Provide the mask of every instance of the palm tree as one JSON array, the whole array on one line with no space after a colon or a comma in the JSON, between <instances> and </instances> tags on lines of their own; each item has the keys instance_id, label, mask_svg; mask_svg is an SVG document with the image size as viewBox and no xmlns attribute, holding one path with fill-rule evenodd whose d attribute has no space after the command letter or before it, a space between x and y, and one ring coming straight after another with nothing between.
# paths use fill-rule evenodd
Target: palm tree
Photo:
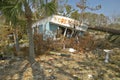
<instances>
[{"instance_id":1,"label":"palm tree","mask_svg":"<svg viewBox=\"0 0 120 80\"><path fill-rule=\"evenodd\" d=\"M20 17L23 13L26 20L26 23L28 35L29 41L29 61L33 70L33 75L36 76L36 74L40 75L40 78L36 80L44 80L43 72L41 72L41 67L40 69L39 64L36 64L35 58L34 45L33 41L32 26L32 17L33 11L31 11L36 9L36 7L40 7L40 4L44 1L42 0L11 0L13 1L9 0L0 0L0 10L4 16L5 16L8 21L11 21L11 24L16 25L17 25L18 22L17 22L19 18L18 17L19 15ZM38 67L37 69L35 68L37 65ZM34 63L34 67L33 65ZM37 71L39 72L36 72Z\"/></svg>"},{"instance_id":2,"label":"palm tree","mask_svg":"<svg viewBox=\"0 0 120 80\"><path fill-rule=\"evenodd\" d=\"M17 25L18 17L19 16L21 16L21 14L24 14L24 16L26 19L27 25L26 23L27 27L28 34L29 40L29 60L32 64L35 60L34 59L34 56L35 58L34 51L33 36L32 35L32 9L30 5L32 2L32 4L36 4L36 1L36 0L18 0L20 1L16 0L11 0L13 1L9 0L5 1L7 0L0 0L0 9L3 15L5 15L6 19L9 21L11 21L11 24L15 26ZM37 1L41 1L42 0L38 0Z\"/></svg>"},{"instance_id":3,"label":"palm tree","mask_svg":"<svg viewBox=\"0 0 120 80\"><path fill-rule=\"evenodd\" d=\"M26 23L27 27L28 34L30 46L28 47L30 48L29 51L30 60L34 61L35 60L31 60L35 57L34 52L34 46L33 42L32 29L32 25L33 19L32 21L33 15L33 13L36 11L42 10L46 8L47 6L47 9L50 14L47 15L51 15L55 13L56 12L55 5L54 3L53 5L53 1L55 0L53 0L50 2L45 4L44 0L18 0L20 1L16 0L11 0L13 1L9 0L5 1L7 0L0 0L0 11L2 12L2 16L3 15L6 17L7 21L11 22L12 25L17 26L19 19L19 17L23 16L24 13L24 17L27 19L25 19L27 24Z\"/></svg>"},{"instance_id":4,"label":"palm tree","mask_svg":"<svg viewBox=\"0 0 120 80\"><path fill-rule=\"evenodd\" d=\"M54 14L57 14L57 7L56 3L57 5L56 0L50 0L52 1L44 0L46 1L42 3L44 4L41 5L40 13L41 11L40 15L41 17L45 17L50 16ZM36 11L39 12L39 10Z\"/></svg>"},{"instance_id":5,"label":"palm tree","mask_svg":"<svg viewBox=\"0 0 120 80\"><path fill-rule=\"evenodd\" d=\"M29 58L31 62L34 62L34 57L36 56L34 54L35 52L34 51L33 35L32 35L32 23L33 21L32 21L32 15L33 15L32 9L30 8L29 3L27 1L24 2L24 7L25 7L25 16L27 20L28 38L29 38L29 50L30 50L30 53L29 53ZM48 9L46 10L47 12L45 12L46 13L46 15L41 15L41 16L49 16L56 13L57 11L56 11L56 7L54 1L52 1L48 3L46 2L46 4L44 3L44 0L38 0L38 2L37 3L41 3L41 5L38 4L38 6L37 6L39 9L38 11L41 10L42 11L44 9L45 10L45 8ZM37 4L33 2L33 4ZM33 0L34 1L34 0ZM39 1L40 1L40 2ZM36 8L35 8L36 9Z\"/></svg>"},{"instance_id":6,"label":"palm tree","mask_svg":"<svg viewBox=\"0 0 120 80\"><path fill-rule=\"evenodd\" d=\"M33 13L36 11L38 11L39 14L41 10L42 11L45 13L47 13L45 16L47 15L48 16L53 15L51 14L56 14L57 12L56 6L55 2L54 4L55 0L53 0L50 2L45 3L45 1L43 0L18 0L20 1L16 0L11 0L13 1L9 0L5 1L7 0L0 0L0 9L2 13L6 18L9 22L10 20L11 22L14 26L16 26L19 20L19 17L23 16L23 13L25 18L26 18L26 21L27 25L26 23L28 34L30 46L29 44L29 54L30 60L34 61L33 58L35 57L34 52L33 36L32 35L32 25L33 19L32 21L33 15ZM45 11L43 10L48 9ZM41 15L43 16L45 15L43 15Z\"/></svg>"},{"instance_id":7,"label":"palm tree","mask_svg":"<svg viewBox=\"0 0 120 80\"><path fill-rule=\"evenodd\" d=\"M16 20L17 22L16 16L12 17L12 19L11 21L9 16L14 14L9 14L9 12L12 7L10 4L7 3L9 2L3 1L0 2L0 7L1 13L4 13L4 15L2 15L6 17L6 22L4 23L6 23L10 26L8 27L14 26L15 27L14 32L13 30L14 35L14 39L16 50L17 54L18 53L20 49L19 50L18 37L16 31L16 26L15 28L16 25ZM7 8L2 7L5 5L9 5L8 6ZM11 24L12 21L12 26Z\"/></svg>"}]
</instances>

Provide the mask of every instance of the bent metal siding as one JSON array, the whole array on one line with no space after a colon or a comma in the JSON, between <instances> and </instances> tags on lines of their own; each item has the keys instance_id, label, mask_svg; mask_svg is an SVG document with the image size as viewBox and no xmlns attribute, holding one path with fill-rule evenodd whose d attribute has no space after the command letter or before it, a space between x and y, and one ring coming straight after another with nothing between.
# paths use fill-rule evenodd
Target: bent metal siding
<instances>
[{"instance_id":1,"label":"bent metal siding","mask_svg":"<svg viewBox=\"0 0 120 80\"><path fill-rule=\"evenodd\" d=\"M86 31L88 27L89 26L83 25L81 27L81 23L79 21L66 17L57 15L53 15L49 17L41 20L35 23L34 23L32 27L36 27L37 25L44 24L50 22L54 23L55 24L61 25L61 26L69 28L73 28L77 30L84 31Z\"/></svg>"}]
</instances>

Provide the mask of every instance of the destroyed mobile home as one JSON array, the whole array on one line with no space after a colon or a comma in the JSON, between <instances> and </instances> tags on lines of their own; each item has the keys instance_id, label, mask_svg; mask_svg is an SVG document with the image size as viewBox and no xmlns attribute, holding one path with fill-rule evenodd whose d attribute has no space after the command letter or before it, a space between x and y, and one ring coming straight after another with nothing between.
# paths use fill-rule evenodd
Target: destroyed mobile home
<instances>
[{"instance_id":1,"label":"destroyed mobile home","mask_svg":"<svg viewBox=\"0 0 120 80\"><path fill-rule=\"evenodd\" d=\"M77 36L79 36L83 35L83 33L87 30L88 26L85 24L81 24L80 21L75 20L67 17L56 15L52 15L52 16L45 18L33 24L32 29L33 27L33 33L36 33L43 34L43 40L46 40L48 38L52 38L50 39L56 40L60 38L60 34L61 35L65 37L69 38Z\"/></svg>"}]
</instances>

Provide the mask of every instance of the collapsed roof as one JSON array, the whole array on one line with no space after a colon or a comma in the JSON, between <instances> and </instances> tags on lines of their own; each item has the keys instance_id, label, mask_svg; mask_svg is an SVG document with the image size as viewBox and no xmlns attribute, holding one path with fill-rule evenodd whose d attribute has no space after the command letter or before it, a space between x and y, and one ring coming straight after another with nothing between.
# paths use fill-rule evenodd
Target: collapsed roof
<instances>
[{"instance_id":1,"label":"collapsed roof","mask_svg":"<svg viewBox=\"0 0 120 80\"><path fill-rule=\"evenodd\" d=\"M45 23L51 22L51 23L59 25L63 27L73 29L82 31L86 31L88 28L89 27L85 24L81 24L80 21L73 19L63 16L55 15L51 15L53 16L48 17L38 21L39 22L34 23L32 27L35 27L42 24L47 24Z\"/></svg>"}]
</instances>

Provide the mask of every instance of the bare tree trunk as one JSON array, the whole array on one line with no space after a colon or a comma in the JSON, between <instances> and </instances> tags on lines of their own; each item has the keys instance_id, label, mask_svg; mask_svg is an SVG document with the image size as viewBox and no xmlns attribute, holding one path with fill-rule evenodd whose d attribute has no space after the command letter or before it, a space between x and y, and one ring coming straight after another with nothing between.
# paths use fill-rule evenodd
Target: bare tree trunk
<instances>
[{"instance_id":1,"label":"bare tree trunk","mask_svg":"<svg viewBox=\"0 0 120 80\"><path fill-rule=\"evenodd\" d=\"M29 39L29 60L32 70L33 76L33 80L46 80L45 77L43 70L40 65L40 63L35 60L35 56L34 47L33 37L32 30L32 12L28 3L25 1L24 5L25 9L25 14L27 21L28 37Z\"/></svg>"},{"instance_id":2,"label":"bare tree trunk","mask_svg":"<svg viewBox=\"0 0 120 80\"><path fill-rule=\"evenodd\" d=\"M30 63L34 63L35 62L35 58L34 45L33 39L32 28L32 12L28 3L25 1L25 5L24 3L25 9L25 14L27 21L27 31L28 29L27 33L28 31L29 44L29 59Z\"/></svg>"},{"instance_id":3,"label":"bare tree trunk","mask_svg":"<svg viewBox=\"0 0 120 80\"><path fill-rule=\"evenodd\" d=\"M34 44L33 39L32 29L31 26L31 22L30 20L27 24L28 32L29 44L29 59L31 63L34 63L35 59Z\"/></svg>"},{"instance_id":4,"label":"bare tree trunk","mask_svg":"<svg viewBox=\"0 0 120 80\"><path fill-rule=\"evenodd\" d=\"M19 44L18 35L15 27L14 34L14 39L16 51L18 53L20 50Z\"/></svg>"}]
</instances>

